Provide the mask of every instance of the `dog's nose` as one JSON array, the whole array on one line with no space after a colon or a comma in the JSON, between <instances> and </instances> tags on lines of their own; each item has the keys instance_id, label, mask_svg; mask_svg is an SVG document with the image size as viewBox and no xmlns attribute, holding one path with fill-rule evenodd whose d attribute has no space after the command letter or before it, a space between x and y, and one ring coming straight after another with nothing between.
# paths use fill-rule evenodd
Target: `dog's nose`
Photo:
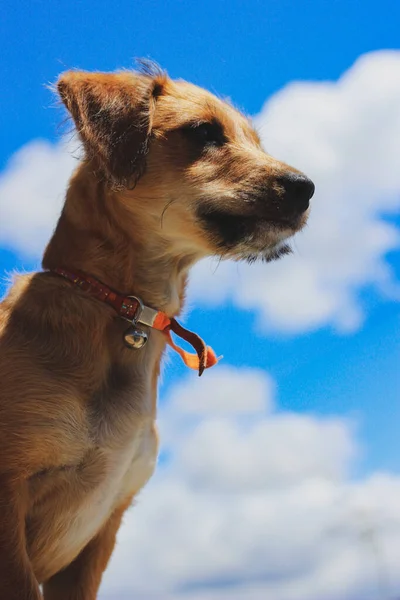
<instances>
[{"instance_id":1,"label":"dog's nose","mask_svg":"<svg viewBox=\"0 0 400 600\"><path fill-rule=\"evenodd\" d=\"M285 194L285 200L289 205L291 209L300 212L305 212L309 206L309 202L313 195L315 190L314 183L307 177L305 175L292 172L289 172L282 176L278 180L279 185L283 187Z\"/></svg>"}]
</instances>

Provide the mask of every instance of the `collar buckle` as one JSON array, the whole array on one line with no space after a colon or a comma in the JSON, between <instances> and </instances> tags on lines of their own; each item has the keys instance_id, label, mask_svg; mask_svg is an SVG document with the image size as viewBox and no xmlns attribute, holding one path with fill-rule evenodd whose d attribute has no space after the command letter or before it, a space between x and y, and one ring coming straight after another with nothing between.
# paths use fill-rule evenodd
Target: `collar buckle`
<instances>
[{"instance_id":1,"label":"collar buckle","mask_svg":"<svg viewBox=\"0 0 400 600\"><path fill-rule=\"evenodd\" d=\"M136 296L126 296L137 304L137 308L134 317L128 317L121 315L123 319L135 325L138 323L151 327L153 327L155 321L158 314L158 311L147 306L143 303L141 299Z\"/></svg>"}]
</instances>

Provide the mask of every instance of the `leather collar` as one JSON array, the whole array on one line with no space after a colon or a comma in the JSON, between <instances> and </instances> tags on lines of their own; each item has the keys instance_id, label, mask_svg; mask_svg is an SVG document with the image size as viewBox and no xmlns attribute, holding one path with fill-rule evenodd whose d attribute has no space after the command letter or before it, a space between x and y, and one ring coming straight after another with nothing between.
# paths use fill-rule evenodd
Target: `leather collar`
<instances>
[{"instance_id":1,"label":"leather collar","mask_svg":"<svg viewBox=\"0 0 400 600\"><path fill-rule=\"evenodd\" d=\"M64 278L91 296L109 305L114 309L118 316L134 325L141 324L162 332L166 337L167 343L180 355L187 366L198 371L200 377L204 370L216 364L218 360L214 352L197 334L182 327L174 318L170 318L164 313L144 305L138 297L125 295L117 292L93 277L84 273L63 268L56 268L50 271ZM171 332L190 343L197 353L193 354L187 352L175 344L171 336Z\"/></svg>"}]
</instances>

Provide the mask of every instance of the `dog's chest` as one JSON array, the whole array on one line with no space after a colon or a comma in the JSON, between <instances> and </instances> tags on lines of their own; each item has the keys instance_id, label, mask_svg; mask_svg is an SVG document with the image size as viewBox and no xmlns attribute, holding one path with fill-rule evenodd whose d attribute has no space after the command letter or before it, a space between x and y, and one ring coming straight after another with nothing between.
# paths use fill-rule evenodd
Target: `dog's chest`
<instances>
[{"instance_id":1,"label":"dog's chest","mask_svg":"<svg viewBox=\"0 0 400 600\"><path fill-rule=\"evenodd\" d=\"M108 518L115 508L140 491L153 473L157 457L157 441L154 428L149 422L137 428L133 439L126 446L116 449L103 449L96 457L96 450L93 451L94 457L94 463L98 463L100 475L98 484L91 490L82 496L82 502L77 511L73 522L74 526L69 530L67 537L67 545L85 542L91 538ZM87 483L83 477L82 483L84 489ZM90 458L88 456L88 465L90 470Z\"/></svg>"},{"instance_id":2,"label":"dog's chest","mask_svg":"<svg viewBox=\"0 0 400 600\"><path fill-rule=\"evenodd\" d=\"M103 526L116 508L139 492L151 476L155 467L157 456L157 438L154 426L148 422L136 431L130 444L118 449L107 448L103 449L91 448L79 466L61 470L48 475L49 481L41 482L49 488L48 501L44 492L44 500L33 509L29 523L29 552L35 573L39 581L43 581L70 563Z\"/></svg>"},{"instance_id":3,"label":"dog's chest","mask_svg":"<svg viewBox=\"0 0 400 600\"><path fill-rule=\"evenodd\" d=\"M107 521L113 510L140 491L154 471L157 455L157 437L151 412L146 415L146 406L150 406L152 401L149 386L139 380L135 389L132 385L130 374L119 367L114 367L88 403L88 426L91 445L80 464L49 475L50 501L37 510L31 522L31 535L30 554L38 579L42 580L66 566L96 534Z\"/></svg>"}]
</instances>

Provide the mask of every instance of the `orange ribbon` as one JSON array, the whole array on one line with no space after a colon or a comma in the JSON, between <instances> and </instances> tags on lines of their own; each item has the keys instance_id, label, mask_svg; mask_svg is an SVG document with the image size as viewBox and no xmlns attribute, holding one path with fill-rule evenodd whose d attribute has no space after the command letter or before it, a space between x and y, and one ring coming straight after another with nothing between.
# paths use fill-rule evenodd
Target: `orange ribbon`
<instances>
[{"instance_id":1,"label":"orange ribbon","mask_svg":"<svg viewBox=\"0 0 400 600\"><path fill-rule=\"evenodd\" d=\"M200 377L205 369L209 368L215 365L219 361L211 347L207 347L205 343L198 335L182 327L174 318L169 319L165 313L159 312L152 326L154 328L164 333L167 338L167 342L181 357L186 366L192 369L197 370ZM175 343L172 338L171 331L192 345L196 352L196 354L189 353Z\"/></svg>"}]
</instances>

